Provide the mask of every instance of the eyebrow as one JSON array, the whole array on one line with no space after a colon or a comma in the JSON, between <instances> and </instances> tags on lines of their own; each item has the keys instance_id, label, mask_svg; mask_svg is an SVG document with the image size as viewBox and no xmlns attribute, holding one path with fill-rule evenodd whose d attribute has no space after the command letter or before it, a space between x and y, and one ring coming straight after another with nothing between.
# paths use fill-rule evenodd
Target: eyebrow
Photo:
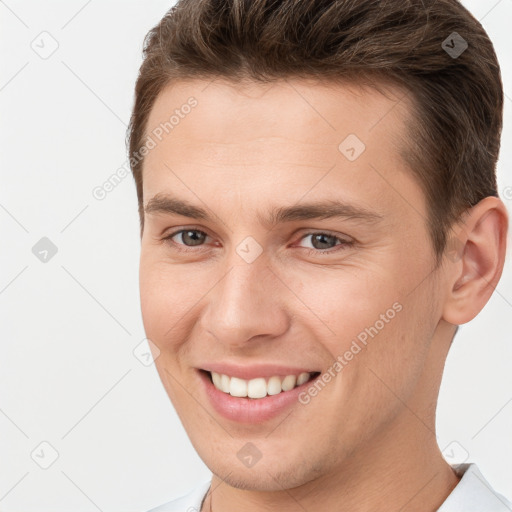
<instances>
[{"instance_id":1,"label":"eyebrow","mask_svg":"<svg viewBox=\"0 0 512 512\"><path fill-rule=\"evenodd\" d=\"M384 218L381 214L364 207L342 202L338 200L324 200L324 201L305 203L290 206L274 207L269 210L267 217L263 217L259 213L257 217L261 224L272 227L278 224L294 221L318 219L339 218L359 220L369 224L376 224ZM177 215L201 220L214 221L206 209L194 205L185 200L162 194L158 194L149 200L144 209L145 213L152 214L160 214Z\"/></svg>"}]
</instances>

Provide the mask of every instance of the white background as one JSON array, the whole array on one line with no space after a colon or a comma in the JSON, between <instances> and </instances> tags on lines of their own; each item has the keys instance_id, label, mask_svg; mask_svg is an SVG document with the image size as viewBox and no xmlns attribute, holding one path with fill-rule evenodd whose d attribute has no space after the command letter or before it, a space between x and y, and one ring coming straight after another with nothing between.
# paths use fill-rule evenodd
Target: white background
<instances>
[{"instance_id":1,"label":"white background","mask_svg":"<svg viewBox=\"0 0 512 512\"><path fill-rule=\"evenodd\" d=\"M0 79L0 345L0 511L141 511L180 495L211 474L192 448L153 366L144 366L132 353L144 337L138 290L138 263L140 244L135 187L130 174L102 201L93 198L92 191L126 163L125 137L144 35L172 5L170 1L83 0L64 1L0 0L0 40L2 60ZM502 494L512 497L512 347L510 333L512 322L512 276L509 256L504 274L494 295L477 319L461 327L448 357L438 410L438 443L454 461L475 461L489 482ZM505 92L505 120L498 173L500 194L512 184L512 53L509 24L512 17L512 0L468 0L463 2L484 25L495 45L502 68ZM45 264L35 257L31 248L44 236L55 244L59 252ZM44 60L31 48L40 40L44 36L46 49L58 43L57 51ZM47 470L37 464L50 462L52 451L43 441L49 443L60 455Z\"/></svg>"}]
</instances>

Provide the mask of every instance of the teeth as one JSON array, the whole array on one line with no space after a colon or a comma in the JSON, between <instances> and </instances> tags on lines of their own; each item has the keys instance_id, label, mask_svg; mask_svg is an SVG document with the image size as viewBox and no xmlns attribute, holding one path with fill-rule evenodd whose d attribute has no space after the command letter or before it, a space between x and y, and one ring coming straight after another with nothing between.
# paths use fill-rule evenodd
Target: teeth
<instances>
[{"instance_id":1,"label":"teeth","mask_svg":"<svg viewBox=\"0 0 512 512\"><path fill-rule=\"evenodd\" d=\"M229 394L230 392L230 378L226 375L221 375L220 391L221 390L224 392Z\"/></svg>"},{"instance_id":2,"label":"teeth","mask_svg":"<svg viewBox=\"0 0 512 512\"><path fill-rule=\"evenodd\" d=\"M223 388L221 384L222 379L220 375L217 373L212 372L211 374L212 378L214 384L217 389L223 390Z\"/></svg>"},{"instance_id":3,"label":"teeth","mask_svg":"<svg viewBox=\"0 0 512 512\"><path fill-rule=\"evenodd\" d=\"M249 381L247 387L247 396L251 398L264 398L267 394L267 387L266 382L264 378L256 378Z\"/></svg>"},{"instance_id":4,"label":"teeth","mask_svg":"<svg viewBox=\"0 0 512 512\"><path fill-rule=\"evenodd\" d=\"M297 381L297 386L301 385L309 380L310 373L302 373L298 376Z\"/></svg>"},{"instance_id":5,"label":"teeth","mask_svg":"<svg viewBox=\"0 0 512 512\"><path fill-rule=\"evenodd\" d=\"M284 378L282 383L282 387L283 391L288 391L294 388L296 384L297 378L293 375L289 375Z\"/></svg>"},{"instance_id":6,"label":"teeth","mask_svg":"<svg viewBox=\"0 0 512 512\"><path fill-rule=\"evenodd\" d=\"M246 397L247 395L248 384L247 381L238 378L232 377L230 381L229 393L233 396L238 397Z\"/></svg>"},{"instance_id":7,"label":"teeth","mask_svg":"<svg viewBox=\"0 0 512 512\"><path fill-rule=\"evenodd\" d=\"M305 372L298 375L289 375L283 378L276 376L270 377L267 382L265 378L258 378L247 380L216 373L210 371L214 386L221 391L236 397L262 398L268 395L276 395L283 391L289 391L295 387L303 384L309 380L312 374Z\"/></svg>"},{"instance_id":8,"label":"teeth","mask_svg":"<svg viewBox=\"0 0 512 512\"><path fill-rule=\"evenodd\" d=\"M269 380L267 384L267 391L268 395L275 395L281 392L282 390L281 384L281 380L278 376L274 376L269 379Z\"/></svg>"}]
</instances>

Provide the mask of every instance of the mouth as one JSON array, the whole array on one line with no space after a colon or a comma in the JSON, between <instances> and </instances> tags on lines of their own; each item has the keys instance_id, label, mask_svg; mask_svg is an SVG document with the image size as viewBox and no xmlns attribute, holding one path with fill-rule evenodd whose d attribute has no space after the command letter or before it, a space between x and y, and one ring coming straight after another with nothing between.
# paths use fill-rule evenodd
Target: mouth
<instances>
[{"instance_id":1,"label":"mouth","mask_svg":"<svg viewBox=\"0 0 512 512\"><path fill-rule=\"evenodd\" d=\"M241 365L237 363L216 361L207 363L196 368L204 397L209 405L212 413L232 422L256 426L283 415L291 410L295 410L300 418L304 413L304 402L300 399L307 387L313 386L321 377L321 372L307 367L297 366L291 366L268 362L264 364Z\"/></svg>"},{"instance_id":2,"label":"mouth","mask_svg":"<svg viewBox=\"0 0 512 512\"><path fill-rule=\"evenodd\" d=\"M298 374L283 375L275 375L268 377L258 377L250 379L244 379L215 372L206 370L200 370L209 380L217 390L227 395L238 398L244 398L250 400L260 400L269 397L286 393L300 387L304 386L321 375L319 371L311 372L302 372Z\"/></svg>"}]
</instances>

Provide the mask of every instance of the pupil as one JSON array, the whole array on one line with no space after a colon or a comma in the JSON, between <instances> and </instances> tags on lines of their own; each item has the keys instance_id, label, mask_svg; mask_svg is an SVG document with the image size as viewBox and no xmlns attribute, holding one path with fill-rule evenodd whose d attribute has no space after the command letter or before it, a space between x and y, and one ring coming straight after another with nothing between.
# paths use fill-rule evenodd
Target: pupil
<instances>
[{"instance_id":1,"label":"pupil","mask_svg":"<svg viewBox=\"0 0 512 512\"><path fill-rule=\"evenodd\" d=\"M318 249L323 249L332 247L329 243L329 241L334 241L334 237L330 235L322 234L315 234L313 238L313 246ZM323 246L318 247L316 243L318 241L320 241L320 245L321 244L323 243L328 245L330 246L328 247L321 247ZM327 242L324 241L327 239Z\"/></svg>"},{"instance_id":2,"label":"pupil","mask_svg":"<svg viewBox=\"0 0 512 512\"><path fill-rule=\"evenodd\" d=\"M198 245L200 244L202 240L203 234L198 231L196 231L190 230L192 231L187 231L183 233L183 241L188 245ZM190 241L193 243L188 243ZM186 240L188 237L188 241Z\"/></svg>"}]
</instances>

